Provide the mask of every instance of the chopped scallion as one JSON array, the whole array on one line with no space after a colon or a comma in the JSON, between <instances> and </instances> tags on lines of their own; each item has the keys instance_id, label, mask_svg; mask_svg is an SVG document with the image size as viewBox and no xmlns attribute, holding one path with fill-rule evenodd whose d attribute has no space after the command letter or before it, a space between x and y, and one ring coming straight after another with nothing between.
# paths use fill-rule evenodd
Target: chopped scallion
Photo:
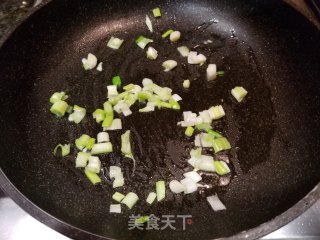
<instances>
[{"instance_id":1,"label":"chopped scallion","mask_svg":"<svg viewBox=\"0 0 320 240\"><path fill-rule=\"evenodd\" d=\"M136 43L140 48L144 49L148 44L153 42L153 40L151 39L145 38L144 36L140 36L137 40L136 38Z\"/></svg>"},{"instance_id":2,"label":"chopped scallion","mask_svg":"<svg viewBox=\"0 0 320 240\"><path fill-rule=\"evenodd\" d=\"M186 136L191 137L192 136L194 132L194 128L190 126L186 128L185 133Z\"/></svg>"},{"instance_id":3,"label":"chopped scallion","mask_svg":"<svg viewBox=\"0 0 320 240\"><path fill-rule=\"evenodd\" d=\"M231 149L231 146L228 140L224 137L220 138L217 138L213 140L213 146L215 153L225 150Z\"/></svg>"},{"instance_id":4,"label":"chopped scallion","mask_svg":"<svg viewBox=\"0 0 320 240\"><path fill-rule=\"evenodd\" d=\"M117 86L120 87L122 82L120 76L114 76L112 79L112 84Z\"/></svg>"},{"instance_id":5,"label":"chopped scallion","mask_svg":"<svg viewBox=\"0 0 320 240\"><path fill-rule=\"evenodd\" d=\"M122 201L121 203L125 204L129 209L133 209L131 208L136 204L139 199L139 198L135 193L131 192L129 192Z\"/></svg>"},{"instance_id":6,"label":"chopped scallion","mask_svg":"<svg viewBox=\"0 0 320 240\"><path fill-rule=\"evenodd\" d=\"M157 196L156 193L152 192L150 192L146 200L147 203L151 205L153 203Z\"/></svg>"},{"instance_id":7,"label":"chopped scallion","mask_svg":"<svg viewBox=\"0 0 320 240\"><path fill-rule=\"evenodd\" d=\"M136 225L143 224L149 221L149 216L144 216L137 218L135 221L135 223Z\"/></svg>"},{"instance_id":8,"label":"chopped scallion","mask_svg":"<svg viewBox=\"0 0 320 240\"><path fill-rule=\"evenodd\" d=\"M166 38L167 37L172 33L175 31L171 29L170 29L168 30L164 33L162 34L162 38Z\"/></svg>"},{"instance_id":9,"label":"chopped scallion","mask_svg":"<svg viewBox=\"0 0 320 240\"><path fill-rule=\"evenodd\" d=\"M214 160L215 170L219 175L224 175L229 173L230 171L230 169L226 163L222 161L215 161Z\"/></svg>"},{"instance_id":10,"label":"chopped scallion","mask_svg":"<svg viewBox=\"0 0 320 240\"><path fill-rule=\"evenodd\" d=\"M236 86L238 87L233 88L231 91L231 93L238 102L241 102L247 94L248 92L242 87Z\"/></svg>"},{"instance_id":11,"label":"chopped scallion","mask_svg":"<svg viewBox=\"0 0 320 240\"><path fill-rule=\"evenodd\" d=\"M153 14L155 18L160 17L161 17L161 12L160 8L156 8L152 10Z\"/></svg>"},{"instance_id":12,"label":"chopped scallion","mask_svg":"<svg viewBox=\"0 0 320 240\"><path fill-rule=\"evenodd\" d=\"M103 143L98 143L93 145L92 147L91 154L95 155L100 154L104 154L113 152L113 147L111 143L112 142L107 142Z\"/></svg>"},{"instance_id":13,"label":"chopped scallion","mask_svg":"<svg viewBox=\"0 0 320 240\"><path fill-rule=\"evenodd\" d=\"M94 185L101 182L101 180L98 174L95 173L85 169L85 174L92 184L94 184Z\"/></svg>"},{"instance_id":14,"label":"chopped scallion","mask_svg":"<svg viewBox=\"0 0 320 240\"><path fill-rule=\"evenodd\" d=\"M190 88L190 80L186 79L188 80L184 80L183 83L183 87L186 89Z\"/></svg>"},{"instance_id":15,"label":"chopped scallion","mask_svg":"<svg viewBox=\"0 0 320 240\"><path fill-rule=\"evenodd\" d=\"M149 17L148 16L147 14L146 17L146 21L145 21L148 28L150 32L153 32L153 28L152 23Z\"/></svg>"},{"instance_id":16,"label":"chopped scallion","mask_svg":"<svg viewBox=\"0 0 320 240\"><path fill-rule=\"evenodd\" d=\"M118 39L120 38L111 37L107 44L107 46L113 49L119 49L121 46L124 40Z\"/></svg>"},{"instance_id":17,"label":"chopped scallion","mask_svg":"<svg viewBox=\"0 0 320 240\"><path fill-rule=\"evenodd\" d=\"M63 115L66 113L68 106L68 105L65 101L61 100L59 100L55 102L50 109L50 112L54 114L59 117L65 116Z\"/></svg>"},{"instance_id":18,"label":"chopped scallion","mask_svg":"<svg viewBox=\"0 0 320 240\"><path fill-rule=\"evenodd\" d=\"M112 197L112 199L113 199L118 202L121 202L125 196L122 194L118 192L115 192Z\"/></svg>"},{"instance_id":19,"label":"chopped scallion","mask_svg":"<svg viewBox=\"0 0 320 240\"><path fill-rule=\"evenodd\" d=\"M52 103L52 104L60 100L65 100L69 97L64 93L66 92L55 92L50 98L50 103Z\"/></svg>"},{"instance_id":20,"label":"chopped scallion","mask_svg":"<svg viewBox=\"0 0 320 240\"><path fill-rule=\"evenodd\" d=\"M69 154L70 152L70 144L63 144L65 145L60 144L58 145L54 148L54 152L53 152L55 156L57 156L57 152L60 147L61 150L61 156L63 157Z\"/></svg>"},{"instance_id":21,"label":"chopped scallion","mask_svg":"<svg viewBox=\"0 0 320 240\"><path fill-rule=\"evenodd\" d=\"M156 184L156 188L157 200L158 202L164 199L165 197L165 181L157 181Z\"/></svg>"}]
</instances>

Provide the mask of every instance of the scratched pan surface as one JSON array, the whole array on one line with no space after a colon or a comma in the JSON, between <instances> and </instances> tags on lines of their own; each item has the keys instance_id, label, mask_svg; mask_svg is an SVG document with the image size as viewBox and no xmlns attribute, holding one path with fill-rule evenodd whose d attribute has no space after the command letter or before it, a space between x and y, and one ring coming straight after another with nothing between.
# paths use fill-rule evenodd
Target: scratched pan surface
<instances>
[{"instance_id":1,"label":"scratched pan surface","mask_svg":"<svg viewBox=\"0 0 320 240\"><path fill-rule=\"evenodd\" d=\"M203 0L147 1L57 0L48 3L20 25L4 42L0 51L1 138L0 165L2 170L1 185L24 209L50 226L74 238L157 239L208 239L231 236L269 221L293 206L318 184L320 178L319 143L320 136L319 121L320 72L319 61L319 32L300 15L280 1L211 1ZM109 214L109 206L114 190L106 178L101 185L91 186L82 171L74 168L76 152L73 141L83 133L95 136L101 129L89 115L106 100L106 86L111 83L111 77L120 74L124 84L132 83L141 84L141 80L147 76L157 83L171 88L183 98L181 105L182 110L200 111L213 105L222 104L226 111L226 117L213 124L215 129L220 131L229 138L233 148L229 155L233 173L228 187L217 186L217 179L211 178L207 179L214 187L201 193L186 196L174 195L168 190L165 201L148 206L144 200L157 180L182 179L182 173L189 168L186 161L189 151L193 146L192 140L184 136L183 129L175 125L182 118L182 111L159 110L149 114L137 114L138 104L133 108L134 114L123 119L123 131L109 132L114 148L114 153L101 157L104 168L117 164L124 169L126 184L119 192L135 191L141 199L131 211L123 207L123 214ZM130 214L179 215L192 215L193 222L183 232L181 219L173 225L178 229L152 230L128 230L128 222ZM56 91L66 91L69 96L68 103L87 107L88 115L80 125L69 123L66 117L58 119L50 114L49 96ZM214 63L227 74L208 86L205 77L206 66L189 66L176 50L176 46L185 45L207 55L209 63ZM133 148L137 166L134 176L132 162L120 156L120 136L127 128L132 131ZM144 51L133 42L140 34L155 40L153 45L159 52L159 58L154 61L147 60ZM80 59L90 52L94 53L103 64L103 72L92 71L84 72ZM164 13L160 19L152 19L155 34L149 33L144 22L146 12L159 5ZM204 198L216 192L227 207L227 211L213 212ZM236 85L244 86L250 92L244 102L238 105L232 98L229 91ZM70 142L72 146L71 155L62 159L53 157L52 150L56 144ZM181 30L182 38L176 45L162 39L160 34L170 28ZM106 41L112 36L124 38L124 45L117 52L106 47ZM179 63L176 69L168 73L162 72L161 63L167 59L175 59ZM182 84L184 79L191 79L190 91L183 91ZM261 229L248 237L255 238L266 231ZM276 229L281 223L274 222L267 232ZM296 216L300 210L287 215L289 220ZM207 39L213 40L209 45L202 44ZM306 204L315 201L307 198Z\"/></svg>"}]
</instances>

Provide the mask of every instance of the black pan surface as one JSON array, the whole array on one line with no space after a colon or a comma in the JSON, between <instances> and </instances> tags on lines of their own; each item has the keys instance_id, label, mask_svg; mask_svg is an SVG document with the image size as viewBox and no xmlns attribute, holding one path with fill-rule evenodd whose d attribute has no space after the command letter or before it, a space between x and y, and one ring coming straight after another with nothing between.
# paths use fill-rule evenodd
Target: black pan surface
<instances>
[{"instance_id":1,"label":"black pan surface","mask_svg":"<svg viewBox=\"0 0 320 240\"><path fill-rule=\"evenodd\" d=\"M269 221L287 210L299 201L317 185L320 179L319 143L320 136L319 119L320 74L319 53L320 33L306 20L280 1L200 1L182 0L150 1L57 0L48 3L25 21L4 41L0 50L0 89L2 114L0 118L2 186L30 212L44 211L51 216L44 222L59 230L75 230L65 233L76 238L101 237L120 239L209 239L220 237L227 237ZM125 170L126 185L120 192L135 191L142 200L131 210L124 208L121 215L109 214L109 206L114 190L107 180L97 186L90 185L82 171L74 168L76 152L73 141L84 133L94 136L102 129L89 115L97 108L101 108L106 98L106 86L111 84L111 77L119 74L125 84L132 83L141 84L141 80L147 76L160 85L170 87L183 98L182 110L201 111L213 105L222 104L226 111L226 117L214 123L214 128L226 135L234 147L229 155L233 172L230 185L226 187L217 186L201 193L184 196L174 195L168 190L166 201L148 206L144 200L157 180L181 179L187 167L188 152L193 146L192 140L184 136L184 130L176 125L182 119L182 111L159 110L150 114L139 114L135 105L133 115L123 119L124 130L109 133L115 148L114 153L101 157L104 167L117 164ZM153 214L159 217L166 215L192 215L192 222L183 231L180 220L176 220L176 230L171 229L142 231L128 229L129 216ZM86 107L89 113L80 125L70 124L66 118L57 119L50 114L49 96L55 91L66 91L69 96L68 103ZM179 45L186 45L206 55L209 63L215 63L227 74L208 86L205 77L206 66L189 66L176 50ZM120 156L120 135L127 129L132 130L133 148L137 162L136 173L132 176L133 165L131 160ZM146 60L144 51L136 46L134 40L141 35L155 39L153 46L159 51L159 58L155 61ZM104 64L104 72L91 71L85 73L80 60L90 52L94 53ZM160 6L163 13L161 19L153 20L155 33L151 34L145 26L145 15L156 6ZM227 207L227 211L213 212L204 198L216 192ZM65 158L55 158L52 152L57 143L69 143L73 145L71 154ZM245 87L250 92L242 104L236 103L230 94L230 90L237 85ZM182 38L177 45L161 38L161 33L170 28L182 31ZM106 42L112 35L126 40L120 50L116 51L106 48ZM164 73L160 64L167 59L176 59L180 65L171 72ZM191 91L182 90L183 79L191 79ZM213 40L212 44L202 44L207 39ZM277 228L280 224L275 224L270 230ZM301 211L296 210L291 219ZM16 192L21 192L29 202L23 197ZM12 188L8 180L17 188Z\"/></svg>"}]
</instances>

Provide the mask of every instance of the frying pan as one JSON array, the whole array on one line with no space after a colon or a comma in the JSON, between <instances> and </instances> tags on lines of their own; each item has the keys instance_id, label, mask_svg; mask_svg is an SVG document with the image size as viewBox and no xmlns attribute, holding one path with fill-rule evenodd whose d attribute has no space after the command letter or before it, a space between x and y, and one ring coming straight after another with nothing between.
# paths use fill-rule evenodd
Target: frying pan
<instances>
[{"instance_id":1,"label":"frying pan","mask_svg":"<svg viewBox=\"0 0 320 240\"><path fill-rule=\"evenodd\" d=\"M5 192L30 214L46 224L72 238L85 239L207 239L227 237L237 239L246 238L253 239L271 232L298 216L319 198L320 142L320 90L319 31L306 20L281 1L270 1L156 0L150 1L57 0L46 2L1 41L0 58L1 132L0 183ZM162 86L170 87L183 98L182 109L196 112L221 103L226 111L226 118L214 123L214 128L227 136L233 147L229 155L233 173L228 186L217 186L217 179L210 179L214 187L198 193L184 196L173 194L168 190L165 201L148 206L144 200L157 180L182 179L182 173L187 169L188 152L193 146L192 140L184 136L183 129L175 125L182 117L182 111L159 110L151 114L138 114L136 105L133 115L123 119L124 130L110 133L111 140L115 148L114 153L101 157L104 168L115 164L122 167L127 181L121 192L135 191L140 197L140 202L131 210L123 208L123 214L109 214L109 206L114 191L107 178L98 186L91 185L82 172L74 167L76 153L74 140L84 133L94 136L102 129L89 115L80 125L71 124L66 118L56 118L49 113L49 98L54 91L66 91L70 97L67 102L85 107L90 114L106 100L106 86L110 84L111 77L119 74L123 79L124 84L132 83L141 84L141 80L147 76ZM180 30L183 36L178 45L186 45L206 55L209 63L215 63L227 73L212 84L207 83L205 77L205 66L189 66L176 50L177 45L161 38L161 33L170 28ZM133 214L149 215L192 215L192 223L183 230L181 226L174 230L128 230L129 217ZM133 146L137 166L134 175L132 161L121 156L119 148L120 136L127 129L131 129ZM137 47L134 41L140 34L155 39L154 47L160 52L157 61L147 61L144 51ZM94 53L104 64L104 72L91 71L86 73L82 68L81 59L90 52ZM164 15L158 20L153 19L155 34L149 33L144 23L145 15L159 5ZM227 211L213 212L204 197L216 193L227 207ZM66 158L53 157L52 150L57 143L72 143L72 153ZM238 105L230 95L230 90L237 85L245 87L249 93L244 102ZM106 47L106 42L112 35L126 40L117 52ZM165 74L160 66L165 59L176 59L180 65L172 71ZM191 79L191 89L187 92L182 89L182 80ZM211 44L202 44L208 39L213 40Z\"/></svg>"}]
</instances>

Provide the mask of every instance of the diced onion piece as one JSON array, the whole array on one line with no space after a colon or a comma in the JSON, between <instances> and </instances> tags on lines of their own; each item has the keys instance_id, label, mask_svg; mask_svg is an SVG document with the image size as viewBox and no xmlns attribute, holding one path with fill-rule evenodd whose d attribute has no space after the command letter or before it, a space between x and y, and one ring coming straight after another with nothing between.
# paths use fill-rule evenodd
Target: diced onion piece
<instances>
[{"instance_id":1,"label":"diced onion piece","mask_svg":"<svg viewBox=\"0 0 320 240\"><path fill-rule=\"evenodd\" d=\"M91 154L95 155L102 154L111 153L113 151L113 147L111 143L109 142L105 142L107 143L98 143L93 145L91 152Z\"/></svg>"},{"instance_id":2,"label":"diced onion piece","mask_svg":"<svg viewBox=\"0 0 320 240\"><path fill-rule=\"evenodd\" d=\"M104 132L106 130L118 130L122 129L122 124L121 119L114 119L112 122L112 123L110 127L105 127L103 128Z\"/></svg>"},{"instance_id":3,"label":"diced onion piece","mask_svg":"<svg viewBox=\"0 0 320 240\"><path fill-rule=\"evenodd\" d=\"M110 204L110 213L121 213L121 204Z\"/></svg>"},{"instance_id":4,"label":"diced onion piece","mask_svg":"<svg viewBox=\"0 0 320 240\"><path fill-rule=\"evenodd\" d=\"M99 176L95 173L85 169L85 171L84 171L87 178L89 179L91 183L95 185L96 184L101 182L101 180Z\"/></svg>"},{"instance_id":5,"label":"diced onion piece","mask_svg":"<svg viewBox=\"0 0 320 240\"><path fill-rule=\"evenodd\" d=\"M163 181L157 181L156 184L156 188L157 200L158 202L164 199L165 197L165 182Z\"/></svg>"},{"instance_id":6,"label":"diced onion piece","mask_svg":"<svg viewBox=\"0 0 320 240\"><path fill-rule=\"evenodd\" d=\"M231 93L238 102L241 102L247 94L248 92L242 87L238 86L236 87L231 90Z\"/></svg>"},{"instance_id":7,"label":"diced onion piece","mask_svg":"<svg viewBox=\"0 0 320 240\"><path fill-rule=\"evenodd\" d=\"M198 53L194 51L190 51L188 55L188 63L191 64L202 64L206 61L206 57L202 54L198 54Z\"/></svg>"},{"instance_id":8,"label":"diced onion piece","mask_svg":"<svg viewBox=\"0 0 320 240\"><path fill-rule=\"evenodd\" d=\"M61 100L59 100L55 102L50 109L50 112L54 114L59 117L65 116L63 115L66 113L68 106L68 105L65 101Z\"/></svg>"},{"instance_id":9,"label":"diced onion piece","mask_svg":"<svg viewBox=\"0 0 320 240\"><path fill-rule=\"evenodd\" d=\"M212 156L202 155L196 165L196 169L197 167L200 171L201 170L209 172L215 172L215 168L214 161Z\"/></svg>"},{"instance_id":10,"label":"diced onion piece","mask_svg":"<svg viewBox=\"0 0 320 240\"><path fill-rule=\"evenodd\" d=\"M61 153L62 157L63 157L69 154L70 152L70 144L63 144L65 145L60 144L58 145L54 148L54 155L57 156L57 152L60 147L61 149Z\"/></svg>"},{"instance_id":11,"label":"diced onion piece","mask_svg":"<svg viewBox=\"0 0 320 240\"><path fill-rule=\"evenodd\" d=\"M115 177L120 175L121 173L122 172L120 167L116 166L110 166L109 170L109 174L110 178L115 178Z\"/></svg>"},{"instance_id":12,"label":"diced onion piece","mask_svg":"<svg viewBox=\"0 0 320 240\"><path fill-rule=\"evenodd\" d=\"M146 17L146 21L145 21L148 28L150 32L154 32L153 31L152 23L149 17L148 16L147 14Z\"/></svg>"},{"instance_id":13,"label":"diced onion piece","mask_svg":"<svg viewBox=\"0 0 320 240\"><path fill-rule=\"evenodd\" d=\"M99 123L103 121L105 117L105 113L104 110L100 109L96 109L94 113L93 111L93 118L96 119L96 122Z\"/></svg>"},{"instance_id":14,"label":"diced onion piece","mask_svg":"<svg viewBox=\"0 0 320 240\"><path fill-rule=\"evenodd\" d=\"M170 39L172 42L176 42L180 39L181 35L182 34L178 31L175 31L170 34Z\"/></svg>"},{"instance_id":15,"label":"diced onion piece","mask_svg":"<svg viewBox=\"0 0 320 240\"><path fill-rule=\"evenodd\" d=\"M186 89L190 88L190 80L186 79L188 80L184 80L183 83L183 87Z\"/></svg>"},{"instance_id":16,"label":"diced onion piece","mask_svg":"<svg viewBox=\"0 0 320 240\"><path fill-rule=\"evenodd\" d=\"M164 67L164 71L167 72L171 70L177 66L177 62L173 60L168 60L164 62L163 62L162 66Z\"/></svg>"},{"instance_id":17,"label":"diced onion piece","mask_svg":"<svg viewBox=\"0 0 320 240\"><path fill-rule=\"evenodd\" d=\"M110 141L109 136L110 135L106 132L100 132L99 134L98 132L97 138L97 142L99 143L108 142Z\"/></svg>"},{"instance_id":18,"label":"diced onion piece","mask_svg":"<svg viewBox=\"0 0 320 240\"><path fill-rule=\"evenodd\" d=\"M226 210L226 209L225 205L221 202L217 195L215 195L207 197L207 200L214 211Z\"/></svg>"},{"instance_id":19,"label":"diced onion piece","mask_svg":"<svg viewBox=\"0 0 320 240\"><path fill-rule=\"evenodd\" d=\"M214 161L216 172L220 175L224 175L230 173L230 169L228 165L223 161Z\"/></svg>"},{"instance_id":20,"label":"diced onion piece","mask_svg":"<svg viewBox=\"0 0 320 240\"><path fill-rule=\"evenodd\" d=\"M151 39L145 38L144 36L140 36L137 40L136 38L136 43L140 48L144 49L148 44L153 42L153 40Z\"/></svg>"},{"instance_id":21,"label":"diced onion piece","mask_svg":"<svg viewBox=\"0 0 320 240\"><path fill-rule=\"evenodd\" d=\"M231 146L228 140L224 137L220 138L217 138L213 140L213 146L215 153L222 151L231 149Z\"/></svg>"},{"instance_id":22,"label":"diced onion piece","mask_svg":"<svg viewBox=\"0 0 320 240\"><path fill-rule=\"evenodd\" d=\"M148 47L148 49L146 53L147 54L147 58L153 60L155 60L158 56L158 51L152 47Z\"/></svg>"},{"instance_id":23,"label":"diced onion piece","mask_svg":"<svg viewBox=\"0 0 320 240\"><path fill-rule=\"evenodd\" d=\"M68 120L72 122L75 122L76 124L80 123L85 116L86 114L86 109L76 105L73 108L73 113L69 115Z\"/></svg>"},{"instance_id":24,"label":"diced onion piece","mask_svg":"<svg viewBox=\"0 0 320 240\"><path fill-rule=\"evenodd\" d=\"M168 30L164 33L162 34L162 38L166 38L167 37L172 33L175 32L171 29Z\"/></svg>"},{"instance_id":25,"label":"diced onion piece","mask_svg":"<svg viewBox=\"0 0 320 240\"><path fill-rule=\"evenodd\" d=\"M122 194L118 192L116 192L112 195L112 199L118 202L121 202L125 196Z\"/></svg>"},{"instance_id":26,"label":"diced onion piece","mask_svg":"<svg viewBox=\"0 0 320 240\"><path fill-rule=\"evenodd\" d=\"M113 49L119 49L121 46L124 40L118 39L120 38L111 37L107 44L107 46Z\"/></svg>"},{"instance_id":27,"label":"diced onion piece","mask_svg":"<svg viewBox=\"0 0 320 240\"><path fill-rule=\"evenodd\" d=\"M169 184L169 186L170 190L174 193L180 193L185 191L186 190L185 186L178 181L176 180L172 180Z\"/></svg>"},{"instance_id":28,"label":"diced onion piece","mask_svg":"<svg viewBox=\"0 0 320 240\"><path fill-rule=\"evenodd\" d=\"M187 172L182 175L186 178L190 178L196 183L202 180L202 177L198 173L194 171L189 171L191 172Z\"/></svg>"},{"instance_id":29,"label":"diced onion piece","mask_svg":"<svg viewBox=\"0 0 320 240\"><path fill-rule=\"evenodd\" d=\"M186 128L185 133L186 136L191 137L192 136L194 132L194 128L190 126Z\"/></svg>"},{"instance_id":30,"label":"diced onion piece","mask_svg":"<svg viewBox=\"0 0 320 240\"><path fill-rule=\"evenodd\" d=\"M160 17L161 17L161 12L160 8L156 8L152 10L153 14L155 18Z\"/></svg>"},{"instance_id":31,"label":"diced onion piece","mask_svg":"<svg viewBox=\"0 0 320 240\"><path fill-rule=\"evenodd\" d=\"M101 166L101 162L99 158L95 156L90 156L88 160L88 164L85 169L91 172L98 173L100 172Z\"/></svg>"},{"instance_id":32,"label":"diced onion piece","mask_svg":"<svg viewBox=\"0 0 320 240\"><path fill-rule=\"evenodd\" d=\"M157 196L156 193L152 192L150 192L146 200L147 203L151 205L153 203Z\"/></svg>"},{"instance_id":33,"label":"diced onion piece","mask_svg":"<svg viewBox=\"0 0 320 240\"><path fill-rule=\"evenodd\" d=\"M185 188L184 192L185 194L189 194L194 192L197 191L197 187L198 188L196 183L194 182L192 178L186 177L188 178L185 178L180 181L181 183Z\"/></svg>"},{"instance_id":34,"label":"diced onion piece","mask_svg":"<svg viewBox=\"0 0 320 240\"><path fill-rule=\"evenodd\" d=\"M210 81L215 80L217 77L217 68L216 64L209 64L206 71L207 75L207 80Z\"/></svg>"},{"instance_id":35,"label":"diced onion piece","mask_svg":"<svg viewBox=\"0 0 320 240\"><path fill-rule=\"evenodd\" d=\"M117 86L113 85L109 85L108 87L107 85L108 94L108 98L116 96L118 96Z\"/></svg>"},{"instance_id":36,"label":"diced onion piece","mask_svg":"<svg viewBox=\"0 0 320 240\"><path fill-rule=\"evenodd\" d=\"M216 120L221 118L225 116L225 112L222 106L220 105L216 106L211 107L208 111L209 111L209 114L212 120Z\"/></svg>"},{"instance_id":37,"label":"diced onion piece","mask_svg":"<svg viewBox=\"0 0 320 240\"><path fill-rule=\"evenodd\" d=\"M113 182L113 188L121 187L124 186L124 178L122 177L116 177L114 181Z\"/></svg>"},{"instance_id":38,"label":"diced onion piece","mask_svg":"<svg viewBox=\"0 0 320 240\"><path fill-rule=\"evenodd\" d=\"M103 69L102 64L104 63L100 62L97 67L97 69L96 67L97 71L100 71L100 73Z\"/></svg>"},{"instance_id":39,"label":"diced onion piece","mask_svg":"<svg viewBox=\"0 0 320 240\"><path fill-rule=\"evenodd\" d=\"M177 48L177 49L182 56L184 57L188 57L190 51L188 47L186 46L181 46Z\"/></svg>"},{"instance_id":40,"label":"diced onion piece","mask_svg":"<svg viewBox=\"0 0 320 240\"><path fill-rule=\"evenodd\" d=\"M89 53L86 60L84 57L82 60L83 66L85 70L90 70L96 67L97 63L97 57L91 53Z\"/></svg>"},{"instance_id":41,"label":"diced onion piece","mask_svg":"<svg viewBox=\"0 0 320 240\"><path fill-rule=\"evenodd\" d=\"M122 201L121 203L125 204L129 209L133 209L131 208L136 204L139 199L139 198L135 193L131 192L129 192Z\"/></svg>"},{"instance_id":42,"label":"diced onion piece","mask_svg":"<svg viewBox=\"0 0 320 240\"><path fill-rule=\"evenodd\" d=\"M76 160L76 168L78 168L82 167L82 168L87 166L87 165L89 158L91 155L90 153L82 152L78 152Z\"/></svg>"},{"instance_id":43,"label":"diced onion piece","mask_svg":"<svg viewBox=\"0 0 320 240\"><path fill-rule=\"evenodd\" d=\"M64 93L66 92L55 92L50 98L50 103L52 103L52 104L60 100L65 100L69 97Z\"/></svg>"}]
</instances>

